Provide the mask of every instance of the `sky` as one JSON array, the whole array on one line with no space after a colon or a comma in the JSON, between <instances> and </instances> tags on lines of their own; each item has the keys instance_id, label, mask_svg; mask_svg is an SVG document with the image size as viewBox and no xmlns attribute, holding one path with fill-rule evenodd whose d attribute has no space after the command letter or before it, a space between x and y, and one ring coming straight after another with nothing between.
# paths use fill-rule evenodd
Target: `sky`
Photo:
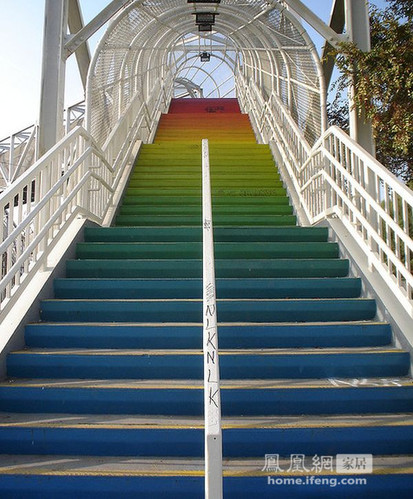
<instances>
[{"instance_id":1,"label":"sky","mask_svg":"<svg viewBox=\"0 0 413 499\"><path fill-rule=\"evenodd\" d=\"M39 112L43 35L45 0L0 0L1 25L0 36L0 139L31 125L37 121ZM72 105L84 99L83 89L76 65L75 56L70 56L67 62L65 105ZM111 0L80 0L84 21L86 23L95 17L105 6L109 4ZM89 44L92 54L103 33L103 30L91 39Z\"/></svg>"},{"instance_id":2,"label":"sky","mask_svg":"<svg viewBox=\"0 0 413 499\"><path fill-rule=\"evenodd\" d=\"M38 119L39 107L44 15L45 0L0 0L1 25L0 38L0 140L35 123ZM71 56L67 61L65 105L72 105L84 99L83 90L78 74L75 57ZM111 0L80 0L81 7L85 23L94 18L105 6L109 4ZM330 15L332 0L303 0L305 4L312 8L320 18L328 22ZM100 38L104 32L104 28L91 39L89 44L92 55ZM309 33L317 47L321 47L323 39L310 29ZM383 6L386 0L375 0L376 5Z\"/></svg>"}]
</instances>

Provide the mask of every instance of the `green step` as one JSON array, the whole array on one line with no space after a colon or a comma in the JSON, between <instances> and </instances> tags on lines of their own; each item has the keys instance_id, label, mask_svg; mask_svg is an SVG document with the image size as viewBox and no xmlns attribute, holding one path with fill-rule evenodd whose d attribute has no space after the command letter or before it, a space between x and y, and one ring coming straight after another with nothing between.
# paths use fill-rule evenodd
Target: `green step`
<instances>
[{"instance_id":1,"label":"green step","mask_svg":"<svg viewBox=\"0 0 413 499\"><path fill-rule=\"evenodd\" d=\"M210 164L211 170L229 168L234 170L238 167L246 170L255 171L255 168L272 171L278 171L272 158L262 157L257 157L253 154L251 155L244 155L237 157L210 157ZM168 167L179 168L182 166L197 168L201 168L202 162L199 152L195 155L180 155L172 156L167 154L163 155L156 154L152 155L146 154L136 162L136 168L151 167L155 168Z\"/></svg>"},{"instance_id":2,"label":"green step","mask_svg":"<svg viewBox=\"0 0 413 499\"><path fill-rule=\"evenodd\" d=\"M99 278L196 278L202 277L202 261L198 259L181 259L177 258L156 260L152 259L134 259L130 260L124 259L98 259L68 260L66 266L66 277L71 278L84 278L88 277ZM289 277L293 278L316 277L347 277L349 270L349 260L335 259L279 259L253 260L239 259L224 260L217 259L215 263L216 278L268 278Z\"/></svg>"},{"instance_id":3,"label":"green step","mask_svg":"<svg viewBox=\"0 0 413 499\"><path fill-rule=\"evenodd\" d=\"M170 161L165 161L165 164L154 160L140 162L139 163L133 173L133 175L145 174L149 173L153 175L172 173L178 175L185 173L193 174L201 171L201 165L196 163L193 159L186 162L180 161L175 164ZM273 164L242 163L239 161L231 165L226 163L218 164L214 163L211 167L211 174L237 174L241 172L245 174L257 175L268 174L279 176L279 173Z\"/></svg>"},{"instance_id":4,"label":"green step","mask_svg":"<svg viewBox=\"0 0 413 499\"><path fill-rule=\"evenodd\" d=\"M210 160L223 162L227 161L231 162L240 160L257 161L259 162L264 161L274 164L274 159L269 149L263 150L254 148L242 149L232 149L228 148L217 151L214 147L210 148ZM163 160L168 158L177 159L181 158L185 160L189 158L201 161L201 147L189 149L187 148L179 150L180 149L163 148L153 144L150 149L144 150L140 152L137 160L138 164L142 160L159 158Z\"/></svg>"},{"instance_id":5,"label":"green step","mask_svg":"<svg viewBox=\"0 0 413 499\"><path fill-rule=\"evenodd\" d=\"M74 300L42 300L41 305L41 320L49 322L125 322L156 323L173 322L198 323L202 322L202 300L110 300L94 299ZM218 316L219 321L226 323L240 323L245 322L254 323L288 322L293 317L296 322L320 322L372 320L376 314L376 300L356 298L335 299L233 300L218 300L217 304Z\"/></svg>"},{"instance_id":6,"label":"green step","mask_svg":"<svg viewBox=\"0 0 413 499\"><path fill-rule=\"evenodd\" d=\"M272 165L273 168L275 164L274 160L270 152L267 154L262 154L258 151L243 151L237 152L228 150L226 153L220 152L214 153L210 151L210 160L212 164L237 164L238 162L246 164L257 164ZM200 165L202 162L201 150L191 151L180 151L176 152L167 150L160 152L155 149L146 152L140 153L136 162L139 165L143 161L159 161L163 163L167 162L169 159L175 161L182 161L186 163L190 161L195 161Z\"/></svg>"},{"instance_id":7,"label":"green step","mask_svg":"<svg viewBox=\"0 0 413 499\"><path fill-rule=\"evenodd\" d=\"M128 243L77 243L77 258L130 259L141 258L164 259L172 258L177 255L181 258L188 258L193 259L202 257L202 243L196 242ZM313 242L297 244L293 243L265 243L261 242L245 243L237 243L221 242L214 245L215 258L233 258L237 259L248 258L262 259L269 258L275 259L280 258L339 258L339 249L337 243L323 243Z\"/></svg>"},{"instance_id":8,"label":"green step","mask_svg":"<svg viewBox=\"0 0 413 499\"><path fill-rule=\"evenodd\" d=\"M130 177L130 185L143 182L147 183L149 181L163 185L164 181L170 184L178 182L182 182L186 184L192 181L197 183L201 181L202 176L200 170L192 173L190 172L173 173L169 172L164 173L144 172L136 173ZM273 185L276 181L278 186L283 184L275 173L264 174L238 175L236 179L232 174L211 174L211 179L212 185L223 183L231 185L257 185L262 186Z\"/></svg>"},{"instance_id":9,"label":"green step","mask_svg":"<svg viewBox=\"0 0 413 499\"><path fill-rule=\"evenodd\" d=\"M222 197L214 196L212 200L213 207L216 207L236 205L242 205L249 209L254 208L257 206L280 205L289 205L289 200L287 196L261 197ZM177 196L134 196L126 195L122 201L123 205L140 205L144 206L153 205L182 205L182 199ZM201 196L187 196L185 199L185 206L201 206Z\"/></svg>"},{"instance_id":10,"label":"green step","mask_svg":"<svg viewBox=\"0 0 413 499\"><path fill-rule=\"evenodd\" d=\"M141 178L176 178L202 176L201 168L197 167L188 167L184 170L175 168L151 167L135 170L133 174L131 175L130 180L137 180ZM280 177L277 171L268 169L264 171L244 172L238 167L233 167L237 172L237 177L240 181L242 179L246 181L259 179L268 181L279 180ZM211 170L211 179L220 180L234 180L235 172L232 172L227 168L218 169Z\"/></svg>"},{"instance_id":11,"label":"green step","mask_svg":"<svg viewBox=\"0 0 413 499\"><path fill-rule=\"evenodd\" d=\"M140 187L161 188L169 188L175 185L178 189L183 187L194 188L201 188L201 175L197 176L192 175L173 177L175 176L162 177L152 176L148 178L131 178L129 185L130 188ZM211 180L212 189L221 187L228 188L246 187L265 188L282 188L283 185L281 181L274 178L269 179L263 178L250 178L246 179L240 178L216 178Z\"/></svg>"},{"instance_id":12,"label":"green step","mask_svg":"<svg viewBox=\"0 0 413 499\"><path fill-rule=\"evenodd\" d=\"M54 286L55 298L72 299L84 298L129 299L202 299L202 279L89 279L84 278L76 279L64 279L54 279ZM218 299L269 299L278 298L282 299L291 298L355 298L360 296L361 290L361 280L356 278L347 278L275 279L262 278L258 279L216 279L216 294Z\"/></svg>"},{"instance_id":13,"label":"green step","mask_svg":"<svg viewBox=\"0 0 413 499\"><path fill-rule=\"evenodd\" d=\"M163 215L156 216L142 215L119 215L116 219L116 225L126 226L153 225L159 225L163 226L174 225L197 225L201 223L201 214L197 215L171 215L167 216ZM219 214L214 216L214 226L225 225L247 225L251 224L260 225L270 225L289 226L296 224L296 217L293 215L263 215L258 218L256 215L221 215Z\"/></svg>"},{"instance_id":14,"label":"green step","mask_svg":"<svg viewBox=\"0 0 413 499\"><path fill-rule=\"evenodd\" d=\"M251 172L258 170L277 172L274 162L269 159L264 158L260 159L242 157L229 159L231 158L210 159L210 165L211 171L223 170L227 169L236 171L237 168ZM139 171L145 168L150 169L167 168L179 171L183 166L192 170L201 169L202 162L200 158L188 156L184 158L180 156L175 157L161 156L151 157L147 156L138 160L136 167Z\"/></svg>"},{"instance_id":15,"label":"green step","mask_svg":"<svg viewBox=\"0 0 413 499\"><path fill-rule=\"evenodd\" d=\"M183 241L202 241L202 231L200 226L194 227L86 227L84 233L86 241L117 242L123 241L128 242ZM245 226L243 227L236 227L214 228L214 238L215 242L224 241L232 242L241 241L255 241L270 242L293 241L297 242L308 241L326 242L328 238L328 229L324 227L251 227Z\"/></svg>"},{"instance_id":16,"label":"green step","mask_svg":"<svg viewBox=\"0 0 413 499\"><path fill-rule=\"evenodd\" d=\"M147 206L143 205L124 205L120 208L119 215L153 215L157 214L174 215L196 215L201 214L202 208L199 204L197 206L189 205L165 205L157 206L151 205ZM263 215L287 215L292 214L293 209L290 205L259 206L237 205L239 206L213 205L213 212L214 215L213 220L215 220L217 216L224 214L231 214L240 215L244 214L248 215L257 214L258 216Z\"/></svg>"},{"instance_id":17,"label":"green step","mask_svg":"<svg viewBox=\"0 0 413 499\"><path fill-rule=\"evenodd\" d=\"M251 198L256 197L265 197L282 196L286 195L286 190L282 187L267 187L263 188L239 187L218 187L212 186L212 194L213 198L216 196L228 196L226 197L234 196L247 197ZM197 197L201 197L201 185L197 187L189 187L185 188L181 187L170 188L166 187L161 188L157 188L153 186L143 187L128 187L126 191L126 196L138 196L142 195L147 196L175 196L180 197L184 196Z\"/></svg>"}]
</instances>

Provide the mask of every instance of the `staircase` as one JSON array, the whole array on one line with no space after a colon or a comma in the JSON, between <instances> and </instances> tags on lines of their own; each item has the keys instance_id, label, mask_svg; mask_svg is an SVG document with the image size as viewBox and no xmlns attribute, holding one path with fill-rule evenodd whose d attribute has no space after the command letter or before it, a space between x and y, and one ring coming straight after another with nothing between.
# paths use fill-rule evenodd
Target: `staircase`
<instances>
[{"instance_id":1,"label":"staircase","mask_svg":"<svg viewBox=\"0 0 413 499\"><path fill-rule=\"evenodd\" d=\"M409 375L409 354L393 346L390 325L376 320L376 301L361 297L361 279L349 277L349 262L340 258L338 245L329 241L326 228L299 227L267 145L257 145L248 118L233 99L211 100L173 100L169 113L162 117L154 144L143 145L114 227L85 229L85 242L78 243L76 260L67 261L67 278L55 280L55 298L41 302L41 322L26 326L26 349L8 356L8 379L0 383L0 497L78 497L203 498L203 413L201 183L201 138L210 140L223 416L224 498L360 497L411 497L413 486L413 384ZM340 456L343 473L336 472L336 454L373 454L373 473L366 469L364 457ZM301 487L291 480L303 480Z\"/></svg>"}]
</instances>

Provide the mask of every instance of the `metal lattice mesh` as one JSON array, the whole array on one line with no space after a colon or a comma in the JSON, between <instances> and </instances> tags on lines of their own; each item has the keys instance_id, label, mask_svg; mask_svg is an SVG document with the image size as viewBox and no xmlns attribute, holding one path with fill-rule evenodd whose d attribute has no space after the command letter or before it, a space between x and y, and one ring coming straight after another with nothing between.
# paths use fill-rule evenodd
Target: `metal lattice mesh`
<instances>
[{"instance_id":1,"label":"metal lattice mesh","mask_svg":"<svg viewBox=\"0 0 413 499\"><path fill-rule=\"evenodd\" d=\"M247 78L253 79L261 89L265 99L273 92L277 93L290 112L309 142L313 143L321 132L323 120L321 104L323 100L319 63L312 44L305 36L303 28L284 7L282 1L248 0L222 0L220 4L189 5L186 0L137 0L120 12L109 28L97 51L92 65L88 88L88 128L99 143L103 144L130 102L136 96L144 102L148 99L157 82L161 81L171 74L181 83L186 80L196 88L213 81L218 91L207 91L211 95L229 95L233 87L233 80L227 71L242 71ZM200 34L196 30L193 13L212 10L217 14L213 32ZM206 47L214 60L214 65L200 65L197 56ZM217 64L222 70L216 70Z\"/></svg>"}]
</instances>

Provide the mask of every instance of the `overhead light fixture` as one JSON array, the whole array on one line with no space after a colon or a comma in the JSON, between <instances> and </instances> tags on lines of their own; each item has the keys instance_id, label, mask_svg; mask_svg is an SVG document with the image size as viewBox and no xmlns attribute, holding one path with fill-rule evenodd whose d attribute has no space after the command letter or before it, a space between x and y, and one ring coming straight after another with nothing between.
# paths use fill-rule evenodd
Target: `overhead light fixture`
<instances>
[{"instance_id":1,"label":"overhead light fixture","mask_svg":"<svg viewBox=\"0 0 413 499\"><path fill-rule=\"evenodd\" d=\"M200 61L203 62L209 62L211 57L211 54L207 52L202 52L200 55Z\"/></svg>"},{"instance_id":2,"label":"overhead light fixture","mask_svg":"<svg viewBox=\"0 0 413 499\"><path fill-rule=\"evenodd\" d=\"M208 12L201 12L199 13L193 13L196 17L196 21L195 21L197 25L204 24L208 24L212 25L215 23L215 19L216 13Z\"/></svg>"},{"instance_id":3,"label":"overhead light fixture","mask_svg":"<svg viewBox=\"0 0 413 499\"><path fill-rule=\"evenodd\" d=\"M212 31L212 25L210 24L199 24L198 27L199 32L208 32Z\"/></svg>"}]
</instances>

